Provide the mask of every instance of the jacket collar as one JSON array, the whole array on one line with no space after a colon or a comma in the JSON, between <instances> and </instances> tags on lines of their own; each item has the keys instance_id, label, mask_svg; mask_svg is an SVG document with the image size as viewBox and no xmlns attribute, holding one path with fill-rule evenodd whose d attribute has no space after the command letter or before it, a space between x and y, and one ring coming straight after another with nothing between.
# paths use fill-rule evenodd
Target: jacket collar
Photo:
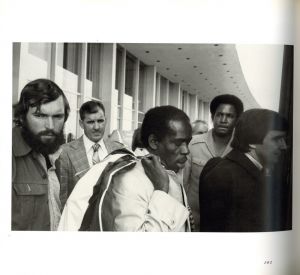
<instances>
[{"instance_id":1,"label":"jacket collar","mask_svg":"<svg viewBox=\"0 0 300 275\"><path fill-rule=\"evenodd\" d=\"M199 143L205 143L213 158L214 157L220 156L216 154L214 146L214 141L212 131L213 133L213 129L210 129L208 132L203 134L197 135L194 136L191 142L191 146L192 145ZM219 155L222 157L229 153L232 149L232 148L230 145L233 138L233 136L232 136L222 154L223 155Z\"/></svg>"},{"instance_id":2,"label":"jacket collar","mask_svg":"<svg viewBox=\"0 0 300 275\"><path fill-rule=\"evenodd\" d=\"M238 165L242 167L250 174L255 178L258 179L261 177L262 173L258 167L243 153L239 151L234 149L228 154L224 157L234 162Z\"/></svg>"}]
</instances>

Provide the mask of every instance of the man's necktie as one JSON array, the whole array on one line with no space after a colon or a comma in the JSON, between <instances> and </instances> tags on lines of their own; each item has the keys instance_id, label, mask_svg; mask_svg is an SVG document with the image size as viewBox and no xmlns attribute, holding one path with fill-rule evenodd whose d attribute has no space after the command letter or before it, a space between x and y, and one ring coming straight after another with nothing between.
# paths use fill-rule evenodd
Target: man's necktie
<instances>
[{"instance_id":1,"label":"man's necktie","mask_svg":"<svg viewBox=\"0 0 300 275\"><path fill-rule=\"evenodd\" d=\"M92 161L93 165L100 162L100 160L98 152L100 145L96 143L92 146L94 153L93 151Z\"/></svg>"}]
</instances>

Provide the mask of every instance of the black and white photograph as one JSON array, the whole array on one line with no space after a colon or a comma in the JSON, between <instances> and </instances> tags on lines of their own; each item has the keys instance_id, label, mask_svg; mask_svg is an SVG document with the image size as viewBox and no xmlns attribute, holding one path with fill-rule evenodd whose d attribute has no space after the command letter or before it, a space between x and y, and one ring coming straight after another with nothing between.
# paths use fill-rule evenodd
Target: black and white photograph
<instances>
[{"instance_id":1,"label":"black and white photograph","mask_svg":"<svg viewBox=\"0 0 300 275\"><path fill-rule=\"evenodd\" d=\"M181 44L63 43L13 43L14 100L14 125L12 137L12 230L146 231L229 232L255 232L292 230L292 162L292 115L293 47L288 45ZM262 76L262 71L268 71L268 77Z\"/></svg>"}]
</instances>

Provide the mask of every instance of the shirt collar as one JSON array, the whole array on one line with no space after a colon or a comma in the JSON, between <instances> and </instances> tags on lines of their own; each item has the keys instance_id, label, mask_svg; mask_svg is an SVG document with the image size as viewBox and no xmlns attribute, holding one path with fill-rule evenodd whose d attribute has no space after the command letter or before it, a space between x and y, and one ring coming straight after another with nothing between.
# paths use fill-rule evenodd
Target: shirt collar
<instances>
[{"instance_id":1,"label":"shirt collar","mask_svg":"<svg viewBox=\"0 0 300 275\"><path fill-rule=\"evenodd\" d=\"M83 138L83 140L86 151L87 153L90 150L95 143L96 142L91 141L84 133ZM103 137L101 140L97 142L101 147L102 149L104 146Z\"/></svg>"},{"instance_id":2,"label":"shirt collar","mask_svg":"<svg viewBox=\"0 0 300 275\"><path fill-rule=\"evenodd\" d=\"M261 163L248 153L245 153L245 156L248 157L249 160L260 170L264 169L263 168L263 165L262 167Z\"/></svg>"}]
</instances>

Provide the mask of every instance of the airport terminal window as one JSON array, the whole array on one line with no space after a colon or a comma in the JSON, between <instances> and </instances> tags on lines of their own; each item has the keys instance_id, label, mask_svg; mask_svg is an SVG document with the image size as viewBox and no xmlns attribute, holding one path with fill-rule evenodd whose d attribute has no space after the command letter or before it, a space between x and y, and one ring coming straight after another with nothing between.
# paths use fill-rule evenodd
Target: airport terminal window
<instances>
[{"instance_id":1,"label":"airport terminal window","mask_svg":"<svg viewBox=\"0 0 300 275\"><path fill-rule=\"evenodd\" d=\"M122 49L118 47L117 49L116 60L116 69L115 86L115 90L116 88L119 92L121 88L121 83L122 67Z\"/></svg>"},{"instance_id":2,"label":"airport terminal window","mask_svg":"<svg viewBox=\"0 0 300 275\"><path fill-rule=\"evenodd\" d=\"M75 74L78 74L78 63L79 47L79 43L64 43L63 54L63 68L70 71Z\"/></svg>"},{"instance_id":3,"label":"airport terminal window","mask_svg":"<svg viewBox=\"0 0 300 275\"><path fill-rule=\"evenodd\" d=\"M134 71L134 64L135 60L130 56L129 56L127 52L126 59L126 68L125 85L125 94L132 96L133 96L133 89Z\"/></svg>"},{"instance_id":4,"label":"airport terminal window","mask_svg":"<svg viewBox=\"0 0 300 275\"><path fill-rule=\"evenodd\" d=\"M145 70L145 66L144 64L140 62L139 71L139 83L138 100L138 110L139 112L143 112L144 110L143 97L144 99L144 86Z\"/></svg>"},{"instance_id":5,"label":"airport terminal window","mask_svg":"<svg viewBox=\"0 0 300 275\"><path fill-rule=\"evenodd\" d=\"M93 44L90 44L90 42L87 46L87 63L86 74L86 78L91 81L92 81L92 62L93 54L92 56L93 51L92 50Z\"/></svg>"}]
</instances>

